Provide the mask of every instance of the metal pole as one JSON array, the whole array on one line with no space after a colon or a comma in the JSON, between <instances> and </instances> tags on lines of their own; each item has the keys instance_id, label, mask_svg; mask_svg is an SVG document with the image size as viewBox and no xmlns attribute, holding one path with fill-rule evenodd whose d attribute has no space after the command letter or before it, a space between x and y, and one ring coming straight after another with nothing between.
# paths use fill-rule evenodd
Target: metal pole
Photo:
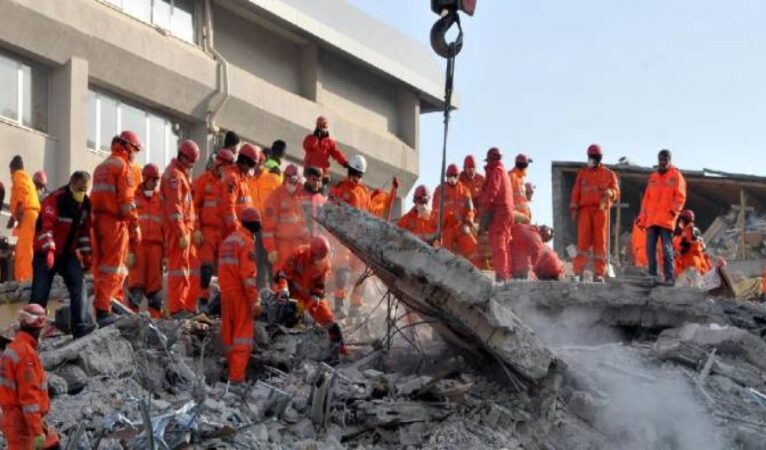
<instances>
[{"instance_id":1,"label":"metal pole","mask_svg":"<svg viewBox=\"0 0 766 450\"><path fill-rule=\"evenodd\" d=\"M440 242L442 240L445 191L446 159L449 124L451 112L451 101L453 90L453 80L455 64L455 52L451 51L447 60L446 75L445 94L444 125L442 158L441 165L439 211L438 217L437 238ZM451 50L454 50L454 44L451 44Z\"/></svg>"}]
</instances>

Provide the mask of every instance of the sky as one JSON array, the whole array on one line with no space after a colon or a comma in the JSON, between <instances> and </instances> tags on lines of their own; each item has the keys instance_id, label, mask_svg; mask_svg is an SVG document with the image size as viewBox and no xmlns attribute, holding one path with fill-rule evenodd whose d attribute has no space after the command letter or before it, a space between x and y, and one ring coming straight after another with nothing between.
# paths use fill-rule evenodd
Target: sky
<instances>
[{"instance_id":1,"label":"sky","mask_svg":"<svg viewBox=\"0 0 766 450\"><path fill-rule=\"evenodd\" d=\"M490 146L502 148L509 169L516 153L525 153L533 159L527 179L538 186L532 210L534 222L551 224L551 161L585 161L586 147L598 142L605 151L604 163L615 163L623 155L636 164L652 166L660 149L672 149L675 164L684 169L711 169L760 175L766 175L766 26L766 0L479 0L475 17L464 17L465 44L456 64L455 84L461 103L451 122L447 161L461 164L466 153L483 157ZM359 8L405 34L429 46L428 33L437 16L431 13L429 0L348 0ZM438 183L442 136L442 114L436 113L421 116L420 143L420 183L433 187Z\"/></svg>"}]
</instances>

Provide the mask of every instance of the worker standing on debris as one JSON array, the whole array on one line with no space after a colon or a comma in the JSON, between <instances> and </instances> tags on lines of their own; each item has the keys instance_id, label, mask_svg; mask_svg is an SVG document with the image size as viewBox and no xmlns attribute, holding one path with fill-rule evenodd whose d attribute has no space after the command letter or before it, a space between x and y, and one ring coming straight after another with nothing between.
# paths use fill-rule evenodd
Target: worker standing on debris
<instances>
[{"instance_id":1,"label":"worker standing on debris","mask_svg":"<svg viewBox=\"0 0 766 450\"><path fill-rule=\"evenodd\" d=\"M38 195L38 200L42 203L44 199L48 196L49 192L47 187L48 181L46 171L40 170L35 172L32 178Z\"/></svg>"},{"instance_id":2,"label":"worker standing on debris","mask_svg":"<svg viewBox=\"0 0 766 450\"><path fill-rule=\"evenodd\" d=\"M481 193L485 182L485 177L476 171L476 162L473 155L467 155L464 160L463 170L458 180L469 188L474 208L476 209L475 216L477 218L481 217L481 211L479 211ZM478 233L478 224L475 224L473 232L476 238L477 243L472 262L479 270L492 270L492 266L491 262L492 254L488 239L487 233Z\"/></svg>"},{"instance_id":3,"label":"worker standing on debris","mask_svg":"<svg viewBox=\"0 0 766 450\"><path fill-rule=\"evenodd\" d=\"M321 170L313 167L304 168L304 175L306 179L302 189L300 198L304 216L304 222L311 237L319 235L322 231L321 227L316 220L319 210L326 202L327 198L322 189Z\"/></svg>"},{"instance_id":4,"label":"worker standing on debris","mask_svg":"<svg viewBox=\"0 0 766 450\"><path fill-rule=\"evenodd\" d=\"M281 267L292 251L300 245L304 245L310 241L310 234L305 222L305 218L301 203L300 178L297 165L291 164L286 167L284 184L277 189L266 201L262 233L264 246L270 265L275 268Z\"/></svg>"},{"instance_id":5,"label":"worker standing on debris","mask_svg":"<svg viewBox=\"0 0 766 450\"><path fill-rule=\"evenodd\" d=\"M278 175L264 170L265 156L263 152L260 152L252 175L247 178L250 191L254 206L263 218L265 214L265 207L267 199L282 185L282 178ZM258 256L258 283L260 288L264 288L269 285L271 277L271 264L268 259L266 250L263 244L263 237L260 231L256 236L256 245Z\"/></svg>"},{"instance_id":6,"label":"worker standing on debris","mask_svg":"<svg viewBox=\"0 0 766 450\"><path fill-rule=\"evenodd\" d=\"M675 282L674 271L674 258L672 244L672 233L675 228L677 219L684 207L686 199L686 182L680 171L671 164L672 156L670 150L664 149L658 153L658 169L651 174L643 196L639 218L639 225L647 230L647 239L646 246L649 274L656 277L658 275L657 268L657 241L661 239L664 258L664 272L666 284Z\"/></svg>"},{"instance_id":7,"label":"worker standing on debris","mask_svg":"<svg viewBox=\"0 0 766 450\"><path fill-rule=\"evenodd\" d=\"M46 308L54 277L57 273L62 277L68 291L70 302L71 328L74 338L82 337L92 331L94 327L90 318L84 278L84 272L91 268L92 260L91 231L91 203L86 193L90 184L90 176L87 172L77 171L70 176L69 184L54 191L42 203L42 212L37 222L34 251L31 302Z\"/></svg>"},{"instance_id":8,"label":"worker standing on debris","mask_svg":"<svg viewBox=\"0 0 766 450\"><path fill-rule=\"evenodd\" d=\"M128 280L128 306L135 312L139 312L139 307L145 296L147 299L148 310L152 318L160 318L162 314L162 300L159 293L162 288L162 267L164 235L163 228L163 204L158 193L160 177L160 168L156 165L151 163L144 166L142 173L142 183L135 198L138 212L138 221L142 236L141 244L132 258L136 263L129 269Z\"/></svg>"},{"instance_id":9,"label":"worker standing on debris","mask_svg":"<svg viewBox=\"0 0 766 450\"><path fill-rule=\"evenodd\" d=\"M511 273L511 255L510 251L511 229L514 222L513 213L514 209L513 196L509 178L503 166L501 149L492 146L487 153L485 171L486 181L481 196L479 209L482 215L480 221L480 232L489 232L489 241L492 251L492 263L496 276L496 283L504 283L510 279Z\"/></svg>"},{"instance_id":10,"label":"worker standing on debris","mask_svg":"<svg viewBox=\"0 0 766 450\"><path fill-rule=\"evenodd\" d=\"M602 164L603 153L601 147L595 143L588 147L587 154L588 160L587 167L578 171L571 196L570 209L572 219L577 225L578 234L577 253L573 263L573 270L577 279L581 280L587 261L588 253L592 248L594 263L594 281L603 283L607 274L607 255L608 223L610 215L610 207L618 200L620 195L617 176L609 169Z\"/></svg>"},{"instance_id":11,"label":"worker standing on debris","mask_svg":"<svg viewBox=\"0 0 766 450\"><path fill-rule=\"evenodd\" d=\"M166 250L168 283L168 311L171 315L183 312L195 312L197 299L190 296L191 279L190 274L192 260L196 257L192 244L195 220L195 215L190 178L191 169L201 156L198 145L193 140L184 140L178 148L177 156L173 158L163 173L160 185L161 199L163 210L162 216Z\"/></svg>"},{"instance_id":12,"label":"worker standing on debris","mask_svg":"<svg viewBox=\"0 0 766 450\"><path fill-rule=\"evenodd\" d=\"M680 275L690 269L696 270L699 274L704 275L712 269L712 265L709 257L705 252L706 248L701 232L696 226L694 222L695 218L694 212L690 210L685 210L679 215L678 224L673 241L675 253L675 274Z\"/></svg>"},{"instance_id":13,"label":"worker standing on debris","mask_svg":"<svg viewBox=\"0 0 766 450\"><path fill-rule=\"evenodd\" d=\"M240 150L236 160L236 164L223 166L223 170L219 194L221 211L224 224L223 237L227 236L239 227L238 214L248 208L254 207L253 201L247 181L247 177L252 174L260 157L261 149L251 144L244 144Z\"/></svg>"},{"instance_id":14,"label":"worker standing on debris","mask_svg":"<svg viewBox=\"0 0 766 450\"><path fill-rule=\"evenodd\" d=\"M463 170L460 174L459 181L465 185L469 189L474 207L478 206L482 190L485 180L484 176L476 172L476 164L474 156L469 155L464 158Z\"/></svg>"},{"instance_id":15,"label":"worker standing on debris","mask_svg":"<svg viewBox=\"0 0 766 450\"><path fill-rule=\"evenodd\" d=\"M140 244L140 231L137 224L138 216L133 194L137 186L131 163L134 154L141 150L141 144L137 135L131 131L124 131L119 135L114 137L111 144L111 156L95 168L94 175L91 202L93 210L93 226L92 241L94 245L94 305L99 326L106 326L114 321L111 302L122 288L127 272L126 265L131 266L135 261L128 261L129 250L134 253Z\"/></svg>"},{"instance_id":16,"label":"worker standing on debris","mask_svg":"<svg viewBox=\"0 0 766 450\"><path fill-rule=\"evenodd\" d=\"M11 215L8 224L8 229L15 227L14 234L18 237L15 252L14 272L16 281L22 282L32 280L33 241L35 232L35 226L40 210L40 204L34 183L26 171L21 156L17 155L12 158L9 166L12 179L12 188L9 206Z\"/></svg>"},{"instance_id":17,"label":"worker standing on debris","mask_svg":"<svg viewBox=\"0 0 766 450\"><path fill-rule=\"evenodd\" d=\"M0 427L7 442L8 450L21 450L59 448L59 438L55 431L48 426L44 419L50 409L47 376L37 351L41 333L47 322L45 309L38 304L31 304L24 307L19 314L19 322L20 328L14 339L5 349L0 360L0 408L2 412Z\"/></svg>"},{"instance_id":18,"label":"worker standing on debris","mask_svg":"<svg viewBox=\"0 0 766 450\"><path fill-rule=\"evenodd\" d=\"M325 289L330 270L330 263L329 259L330 247L329 241L324 236L316 236L311 241L310 245L303 245L294 250L278 270L275 280L278 292L284 292L285 296L299 300L303 311L308 312L315 322L328 331L330 340L338 346L341 354L347 354L340 326L335 321L333 313L325 298Z\"/></svg>"},{"instance_id":19,"label":"worker standing on debris","mask_svg":"<svg viewBox=\"0 0 766 450\"><path fill-rule=\"evenodd\" d=\"M275 140L270 147L266 160L264 164L264 168L267 172L278 175L281 181L283 180L281 166L283 158L285 157L287 145L284 140Z\"/></svg>"},{"instance_id":20,"label":"worker standing on debris","mask_svg":"<svg viewBox=\"0 0 766 450\"><path fill-rule=\"evenodd\" d=\"M414 206L410 211L399 219L398 226L412 233L432 245L436 238L438 218L434 211L429 206L431 199L430 193L425 185L420 185L414 190L413 200Z\"/></svg>"},{"instance_id":21,"label":"worker standing on debris","mask_svg":"<svg viewBox=\"0 0 766 450\"><path fill-rule=\"evenodd\" d=\"M307 135L304 140L303 145L304 153L304 168L315 167L322 171L322 179L325 186L329 183L329 178L330 158L334 159L336 162L345 168L349 168L349 162L344 154L338 147L336 143L330 136L328 127L329 123L328 118L321 116L316 119L316 126L313 134Z\"/></svg>"},{"instance_id":22,"label":"worker standing on debris","mask_svg":"<svg viewBox=\"0 0 766 450\"><path fill-rule=\"evenodd\" d=\"M531 211L528 203L525 185L528 165L534 161L523 154L518 154L515 159L515 165L513 169L508 172L511 182L511 187L513 192L514 210L514 224L527 224L531 222Z\"/></svg>"},{"instance_id":23,"label":"worker standing on debris","mask_svg":"<svg viewBox=\"0 0 766 450\"><path fill-rule=\"evenodd\" d=\"M444 211L442 215L442 240L441 245L448 250L469 260L473 258L476 250L476 239L473 234L475 212L472 201L470 189L459 181L459 173L457 165L451 163L446 170L446 182L444 186L445 197L444 202ZM439 208L441 204L442 186L438 186L435 191L433 199L433 209L438 221L439 213Z\"/></svg>"},{"instance_id":24,"label":"worker standing on debris","mask_svg":"<svg viewBox=\"0 0 766 450\"><path fill-rule=\"evenodd\" d=\"M225 239L220 248L218 265L221 294L221 311L222 315L221 330L222 342L227 353L228 379L230 383L242 383L245 379L247 365L253 345L254 331L253 320L260 315L260 307L259 292L256 281L257 261L255 246L255 237L261 228L261 217L256 209L249 207L241 211L238 216L241 226L235 230Z\"/></svg>"}]
</instances>

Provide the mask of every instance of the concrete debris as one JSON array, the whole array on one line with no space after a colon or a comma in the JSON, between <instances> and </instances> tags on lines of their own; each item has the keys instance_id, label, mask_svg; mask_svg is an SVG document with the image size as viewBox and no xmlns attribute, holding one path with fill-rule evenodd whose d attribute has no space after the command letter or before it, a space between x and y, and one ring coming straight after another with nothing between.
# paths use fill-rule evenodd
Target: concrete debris
<instances>
[{"instance_id":1,"label":"concrete debris","mask_svg":"<svg viewBox=\"0 0 766 450\"><path fill-rule=\"evenodd\" d=\"M707 249L710 254L716 256L721 256L728 260L740 260L763 259L766 255L765 237L766 233L766 217L759 215L753 208L746 208L744 222L741 221L739 207L724 215L717 217L705 231L703 237L707 245Z\"/></svg>"}]
</instances>

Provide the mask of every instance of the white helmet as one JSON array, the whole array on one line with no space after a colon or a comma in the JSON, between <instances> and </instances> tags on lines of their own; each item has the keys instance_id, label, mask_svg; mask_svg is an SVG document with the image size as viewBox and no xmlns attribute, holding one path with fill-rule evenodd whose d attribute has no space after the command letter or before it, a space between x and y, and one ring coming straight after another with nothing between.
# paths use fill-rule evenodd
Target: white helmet
<instances>
[{"instance_id":1,"label":"white helmet","mask_svg":"<svg viewBox=\"0 0 766 450\"><path fill-rule=\"evenodd\" d=\"M367 162L363 155L353 155L350 159L348 163L349 168L353 169L363 174L366 173L367 166Z\"/></svg>"}]
</instances>

